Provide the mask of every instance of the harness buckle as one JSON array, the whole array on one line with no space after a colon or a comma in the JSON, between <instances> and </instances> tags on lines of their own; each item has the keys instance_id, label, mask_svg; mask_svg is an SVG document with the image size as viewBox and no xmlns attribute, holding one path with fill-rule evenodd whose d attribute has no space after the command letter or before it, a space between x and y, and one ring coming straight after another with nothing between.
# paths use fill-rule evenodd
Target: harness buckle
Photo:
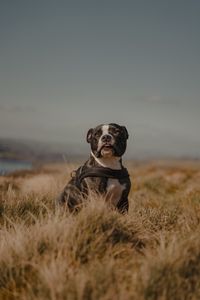
<instances>
[{"instance_id":1,"label":"harness buckle","mask_svg":"<svg viewBox=\"0 0 200 300\"><path fill-rule=\"evenodd\" d=\"M70 175L71 175L71 178L75 178L76 176L76 170L73 170Z\"/></svg>"}]
</instances>

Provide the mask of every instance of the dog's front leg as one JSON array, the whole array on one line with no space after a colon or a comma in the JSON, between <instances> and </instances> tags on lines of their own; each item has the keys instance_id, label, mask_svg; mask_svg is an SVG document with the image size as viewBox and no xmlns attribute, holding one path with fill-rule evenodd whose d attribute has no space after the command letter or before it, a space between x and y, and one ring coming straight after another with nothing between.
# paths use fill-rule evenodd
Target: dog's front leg
<instances>
[{"instance_id":1,"label":"dog's front leg","mask_svg":"<svg viewBox=\"0 0 200 300\"><path fill-rule=\"evenodd\" d=\"M118 203L117 206L118 211L123 214L126 213L128 213L129 205L128 198L126 197L122 197Z\"/></svg>"},{"instance_id":2,"label":"dog's front leg","mask_svg":"<svg viewBox=\"0 0 200 300\"><path fill-rule=\"evenodd\" d=\"M78 212L80 209L82 202L83 197L81 193L78 188L73 185L69 183L64 189L60 196L59 195L58 202L59 206L64 207L70 211L71 212Z\"/></svg>"}]
</instances>

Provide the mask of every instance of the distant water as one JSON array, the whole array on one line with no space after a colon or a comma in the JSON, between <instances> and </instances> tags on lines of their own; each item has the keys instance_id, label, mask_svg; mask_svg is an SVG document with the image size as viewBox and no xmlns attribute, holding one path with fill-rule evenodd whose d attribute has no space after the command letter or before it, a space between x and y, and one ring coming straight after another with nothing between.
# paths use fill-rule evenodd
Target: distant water
<instances>
[{"instance_id":1,"label":"distant water","mask_svg":"<svg viewBox=\"0 0 200 300\"><path fill-rule=\"evenodd\" d=\"M28 170L32 169L32 164L29 162L20 161L8 160L0 160L0 175L8 174L8 173L19 170Z\"/></svg>"}]
</instances>

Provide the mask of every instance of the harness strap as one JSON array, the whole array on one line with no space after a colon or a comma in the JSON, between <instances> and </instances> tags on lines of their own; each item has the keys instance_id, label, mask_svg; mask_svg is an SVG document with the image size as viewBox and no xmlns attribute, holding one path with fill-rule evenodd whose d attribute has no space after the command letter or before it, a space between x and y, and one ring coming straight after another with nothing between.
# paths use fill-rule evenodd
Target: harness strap
<instances>
[{"instance_id":1,"label":"harness strap","mask_svg":"<svg viewBox=\"0 0 200 300\"><path fill-rule=\"evenodd\" d=\"M75 175L77 186L79 186L80 188L82 180L88 177L101 177L106 178L121 179L128 178L129 176L129 174L126 168L123 167L122 169L118 170L114 170L109 168L101 167L92 167L82 166L75 171L76 174Z\"/></svg>"}]
</instances>

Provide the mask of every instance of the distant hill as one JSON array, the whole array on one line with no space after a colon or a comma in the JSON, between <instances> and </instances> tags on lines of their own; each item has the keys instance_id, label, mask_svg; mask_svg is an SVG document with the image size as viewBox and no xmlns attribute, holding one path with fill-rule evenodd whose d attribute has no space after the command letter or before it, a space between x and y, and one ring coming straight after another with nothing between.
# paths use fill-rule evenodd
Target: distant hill
<instances>
[{"instance_id":1,"label":"distant hill","mask_svg":"<svg viewBox=\"0 0 200 300\"><path fill-rule=\"evenodd\" d=\"M57 162L77 160L85 160L88 156L90 151L89 149L89 145L83 142L71 143L45 142L30 140L3 138L0 137L0 160L16 160L34 162ZM128 144L127 150L124 157L126 159L148 160L151 159L194 159L199 160L199 156L195 155L182 155L175 153L166 150L166 152L161 151L158 146L157 151L148 147L142 146L140 142L135 142L134 148L133 146Z\"/></svg>"},{"instance_id":2,"label":"distant hill","mask_svg":"<svg viewBox=\"0 0 200 300\"><path fill-rule=\"evenodd\" d=\"M66 145L50 143L41 142L28 140L18 140L12 139L0 138L0 160L9 160L32 161L32 162L39 161L43 161L47 162L54 161L59 161L75 159L81 157L81 152L75 151L77 149L81 149L78 147L73 147L73 145L68 146Z\"/></svg>"}]
</instances>

